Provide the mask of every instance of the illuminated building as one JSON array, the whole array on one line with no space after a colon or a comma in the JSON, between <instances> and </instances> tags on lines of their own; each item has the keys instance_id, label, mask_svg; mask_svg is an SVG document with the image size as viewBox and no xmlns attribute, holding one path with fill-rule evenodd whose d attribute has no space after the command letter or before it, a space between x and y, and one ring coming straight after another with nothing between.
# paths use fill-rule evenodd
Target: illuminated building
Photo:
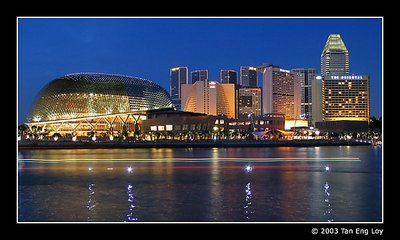
<instances>
[{"instance_id":1,"label":"illuminated building","mask_svg":"<svg viewBox=\"0 0 400 240\"><path fill-rule=\"evenodd\" d=\"M93 73L80 73L78 74L69 74L56 79L52 81L43 88L38 95L35 103L28 117L28 126L40 126L48 130L50 134L55 133L76 135L79 136L86 135L90 132L113 134L118 131L121 133L125 131L137 132L139 129L139 124L146 119L145 113L150 110L161 109L172 109L174 106L166 90L155 83L141 78L120 75Z\"/></svg>"},{"instance_id":2,"label":"illuminated building","mask_svg":"<svg viewBox=\"0 0 400 240\"><path fill-rule=\"evenodd\" d=\"M238 84L238 80L237 82L238 76L237 71L231 70L221 70L220 73L220 83L237 84Z\"/></svg>"},{"instance_id":3,"label":"illuminated building","mask_svg":"<svg viewBox=\"0 0 400 240\"><path fill-rule=\"evenodd\" d=\"M239 112L238 114L239 118L244 118L248 116L249 114L253 114L254 116L258 116L262 115L262 88L256 87L246 87L240 86L239 89L239 93L238 102Z\"/></svg>"},{"instance_id":4,"label":"illuminated building","mask_svg":"<svg viewBox=\"0 0 400 240\"><path fill-rule=\"evenodd\" d=\"M224 114L231 118L235 118L237 115L237 85L233 84L221 84L217 82L213 81L209 81L198 81L193 84L186 84L182 85L182 110L191 112L202 113L210 115L215 115Z\"/></svg>"},{"instance_id":5,"label":"illuminated building","mask_svg":"<svg viewBox=\"0 0 400 240\"><path fill-rule=\"evenodd\" d=\"M172 101L178 111L181 109L181 85L184 84L188 84L188 68L186 67L178 67L174 68L170 68L170 95L172 99Z\"/></svg>"},{"instance_id":6,"label":"illuminated building","mask_svg":"<svg viewBox=\"0 0 400 240\"><path fill-rule=\"evenodd\" d=\"M349 74L349 54L347 49L340 35L338 34L330 34L321 55L321 71L322 77L333 75L345 75Z\"/></svg>"},{"instance_id":7,"label":"illuminated building","mask_svg":"<svg viewBox=\"0 0 400 240\"><path fill-rule=\"evenodd\" d=\"M365 75L361 76L350 75L334 76L326 76L322 81L322 105L323 121L338 121L342 120L363 121L369 121L370 113L370 99L369 76Z\"/></svg>"},{"instance_id":8,"label":"illuminated building","mask_svg":"<svg viewBox=\"0 0 400 240\"><path fill-rule=\"evenodd\" d=\"M313 104L314 106L313 97L313 91L312 87L314 83L315 80L316 82L316 74L317 70L312 68L304 69L306 68L299 68L295 69L292 69L290 73L294 74L295 81L296 83L300 83L300 105L296 105L301 107L300 108L300 114L301 118L307 119L309 125L312 125L313 115Z\"/></svg>"},{"instance_id":9,"label":"illuminated building","mask_svg":"<svg viewBox=\"0 0 400 240\"><path fill-rule=\"evenodd\" d=\"M312 110L312 125L316 126L315 125L315 123L318 122L322 121L322 77L320 76L316 76L314 81L312 83L312 101L313 105Z\"/></svg>"},{"instance_id":10,"label":"illuminated building","mask_svg":"<svg viewBox=\"0 0 400 240\"><path fill-rule=\"evenodd\" d=\"M204 81L208 80L208 70L194 70L196 71L191 71L191 84L193 84L198 81Z\"/></svg>"},{"instance_id":11,"label":"illuminated building","mask_svg":"<svg viewBox=\"0 0 400 240\"><path fill-rule=\"evenodd\" d=\"M241 66L240 69L240 85L243 86L252 87L256 87L258 86L257 81L258 83L258 75L257 70L255 67L247 66Z\"/></svg>"},{"instance_id":12,"label":"illuminated building","mask_svg":"<svg viewBox=\"0 0 400 240\"><path fill-rule=\"evenodd\" d=\"M285 120L298 119L300 116L300 92L299 83L295 81L294 75L288 70L282 69L280 67L270 64L266 64L257 68L263 73L263 114L268 113L278 113L285 114Z\"/></svg>"}]
</instances>

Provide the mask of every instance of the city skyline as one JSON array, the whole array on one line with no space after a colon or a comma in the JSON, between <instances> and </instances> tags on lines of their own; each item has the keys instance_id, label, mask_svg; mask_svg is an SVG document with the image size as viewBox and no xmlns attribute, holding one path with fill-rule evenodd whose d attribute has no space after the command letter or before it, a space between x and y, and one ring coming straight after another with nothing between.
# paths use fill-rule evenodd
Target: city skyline
<instances>
[{"instance_id":1,"label":"city skyline","mask_svg":"<svg viewBox=\"0 0 400 240\"><path fill-rule=\"evenodd\" d=\"M170 18L148 19L139 18L117 19L105 18L97 19L67 18L69 19L36 18L32 19L21 18L18 25L18 123L25 122L27 114L41 88L51 81L66 74L78 72L100 72L127 75L148 79L159 84L169 92L169 69L178 66L187 67L190 72L199 69L209 69L209 79L219 81L220 69L240 70L240 66L258 66L266 62L278 65L284 69L301 68L315 68L320 71L320 55L329 34L337 33L341 35L349 51L350 57L350 74L369 75L371 80L371 116L381 116L382 94L382 27L380 18L328 18L324 19L304 18L299 19L251 18L195 18ZM180 28L187 38L179 39L168 30ZM189 38L195 30L201 30L205 36L198 39ZM237 38L227 42L223 33L237 33ZM295 35L303 29L313 29L308 36ZM292 35L297 36L289 42L288 37Z\"/></svg>"}]
</instances>

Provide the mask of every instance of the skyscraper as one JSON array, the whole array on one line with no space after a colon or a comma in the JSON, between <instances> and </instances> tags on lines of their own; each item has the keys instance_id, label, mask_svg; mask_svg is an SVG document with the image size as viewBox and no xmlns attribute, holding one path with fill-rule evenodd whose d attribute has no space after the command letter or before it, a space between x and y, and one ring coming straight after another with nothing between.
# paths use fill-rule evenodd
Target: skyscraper
<instances>
[{"instance_id":1,"label":"skyscraper","mask_svg":"<svg viewBox=\"0 0 400 240\"><path fill-rule=\"evenodd\" d=\"M338 34L330 34L321 55L321 73L323 77L330 75L345 75L349 74L349 54L347 49L340 35Z\"/></svg>"},{"instance_id":2,"label":"skyscraper","mask_svg":"<svg viewBox=\"0 0 400 240\"><path fill-rule=\"evenodd\" d=\"M289 70L281 69L280 67L269 64L261 66L257 69L263 73L263 114L272 113L278 113L285 114L285 120L294 119L298 119L300 115L299 106L300 102L294 101L299 98L300 92L297 93L295 90L296 84L293 73L292 75Z\"/></svg>"},{"instance_id":3,"label":"skyscraper","mask_svg":"<svg viewBox=\"0 0 400 240\"><path fill-rule=\"evenodd\" d=\"M198 81L204 81L208 79L208 70L194 70L196 71L191 71L191 84L193 84Z\"/></svg>"},{"instance_id":4,"label":"skyscraper","mask_svg":"<svg viewBox=\"0 0 400 240\"><path fill-rule=\"evenodd\" d=\"M317 70L313 68L298 68L296 69L292 69L291 72L293 75L294 73L295 81L296 82L300 83L300 116L303 118L307 119L310 126L312 124L313 114L313 104L314 106L312 90L313 82L316 81L316 74Z\"/></svg>"},{"instance_id":5,"label":"skyscraper","mask_svg":"<svg viewBox=\"0 0 400 240\"><path fill-rule=\"evenodd\" d=\"M173 104L174 104L177 110L181 110L181 85L184 84L188 84L188 68L186 67L178 67L174 68L170 68L170 95L172 99Z\"/></svg>"},{"instance_id":6,"label":"skyscraper","mask_svg":"<svg viewBox=\"0 0 400 240\"><path fill-rule=\"evenodd\" d=\"M240 85L250 87L256 87L259 85L257 84L258 80L257 70L255 67L245 66L241 66L240 69Z\"/></svg>"},{"instance_id":7,"label":"skyscraper","mask_svg":"<svg viewBox=\"0 0 400 240\"><path fill-rule=\"evenodd\" d=\"M221 70L220 73L220 82L223 83L238 84L238 80L237 82L238 76L237 71L231 70Z\"/></svg>"}]
</instances>

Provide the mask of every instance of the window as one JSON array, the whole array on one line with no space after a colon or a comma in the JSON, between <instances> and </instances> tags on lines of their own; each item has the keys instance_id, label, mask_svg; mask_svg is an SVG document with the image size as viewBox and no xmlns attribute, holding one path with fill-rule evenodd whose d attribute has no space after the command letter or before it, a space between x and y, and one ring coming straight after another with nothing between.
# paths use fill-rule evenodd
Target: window
<instances>
[{"instance_id":1,"label":"window","mask_svg":"<svg viewBox=\"0 0 400 240\"><path fill-rule=\"evenodd\" d=\"M164 131L165 129L165 127L163 126L158 126L158 131Z\"/></svg>"},{"instance_id":2,"label":"window","mask_svg":"<svg viewBox=\"0 0 400 240\"><path fill-rule=\"evenodd\" d=\"M220 119L220 124L224 124L224 119Z\"/></svg>"},{"instance_id":3,"label":"window","mask_svg":"<svg viewBox=\"0 0 400 240\"><path fill-rule=\"evenodd\" d=\"M171 125L166 125L166 131L172 131L173 130L173 126Z\"/></svg>"},{"instance_id":4,"label":"window","mask_svg":"<svg viewBox=\"0 0 400 240\"><path fill-rule=\"evenodd\" d=\"M157 126L151 126L150 129L152 131L157 131Z\"/></svg>"}]
</instances>

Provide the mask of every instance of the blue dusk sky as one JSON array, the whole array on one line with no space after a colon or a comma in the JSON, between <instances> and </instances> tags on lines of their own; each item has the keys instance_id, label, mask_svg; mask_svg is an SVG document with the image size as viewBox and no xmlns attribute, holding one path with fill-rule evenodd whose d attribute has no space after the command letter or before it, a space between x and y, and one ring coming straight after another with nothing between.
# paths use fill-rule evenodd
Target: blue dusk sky
<instances>
[{"instance_id":1,"label":"blue dusk sky","mask_svg":"<svg viewBox=\"0 0 400 240\"><path fill-rule=\"evenodd\" d=\"M263 63L271 63L285 69L300 68L316 68L320 72L320 56L329 34L336 33L340 34L349 51L350 61L350 72L357 75L366 74L370 76L371 100L371 116L382 116L382 18L377 18L18 18L18 124L25 122L36 96L45 85L56 78L70 73L87 72L112 73L139 77L151 80L159 84L169 92L169 68L179 66L187 66L190 70L209 69L209 80L219 80L220 69L231 69L239 71L240 66L257 66Z\"/></svg>"}]
</instances>

